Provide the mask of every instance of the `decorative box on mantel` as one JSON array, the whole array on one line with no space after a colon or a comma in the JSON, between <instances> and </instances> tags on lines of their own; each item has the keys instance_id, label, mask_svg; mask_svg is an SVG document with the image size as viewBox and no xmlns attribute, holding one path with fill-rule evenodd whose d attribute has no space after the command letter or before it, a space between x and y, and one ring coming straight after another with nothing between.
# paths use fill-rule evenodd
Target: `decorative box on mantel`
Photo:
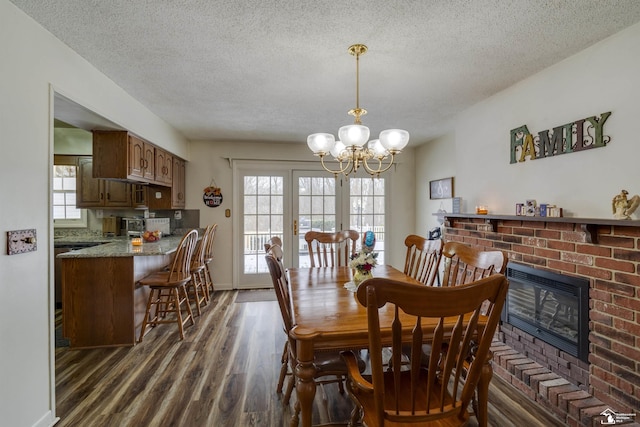
<instances>
[{"instance_id":1,"label":"decorative box on mantel","mask_svg":"<svg viewBox=\"0 0 640 427\"><path fill-rule=\"evenodd\" d=\"M585 232L587 243L598 244L598 240L597 227L601 225L610 226L619 226L640 227L640 220L623 220L595 218L561 217L520 216L512 215L483 215L471 213L461 213L457 214L449 213L444 214L445 220L445 226L453 227L456 220L464 218L475 219L482 219L489 227L488 231L497 232L498 221L503 220L525 221L530 222L565 223L576 224L580 226L581 230Z\"/></svg>"}]
</instances>

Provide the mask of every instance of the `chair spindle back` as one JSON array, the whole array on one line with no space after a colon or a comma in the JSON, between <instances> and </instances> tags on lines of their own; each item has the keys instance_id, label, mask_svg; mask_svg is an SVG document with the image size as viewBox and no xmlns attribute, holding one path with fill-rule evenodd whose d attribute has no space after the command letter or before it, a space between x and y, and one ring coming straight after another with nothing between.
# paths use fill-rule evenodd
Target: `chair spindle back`
<instances>
[{"instance_id":1,"label":"chair spindle back","mask_svg":"<svg viewBox=\"0 0 640 427\"><path fill-rule=\"evenodd\" d=\"M347 266L350 260L350 256L356 252L356 243L359 239L359 233L354 230L344 230L337 232L324 232L310 231L305 234L305 239L308 249L311 263L311 267L326 267Z\"/></svg>"}]
</instances>

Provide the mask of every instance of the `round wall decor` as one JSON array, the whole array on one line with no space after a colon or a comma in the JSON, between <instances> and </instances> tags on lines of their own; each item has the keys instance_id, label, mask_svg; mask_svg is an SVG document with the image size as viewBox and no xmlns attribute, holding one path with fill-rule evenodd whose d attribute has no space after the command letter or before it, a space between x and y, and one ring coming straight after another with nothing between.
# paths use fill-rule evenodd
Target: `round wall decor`
<instances>
[{"instance_id":1,"label":"round wall decor","mask_svg":"<svg viewBox=\"0 0 640 427\"><path fill-rule=\"evenodd\" d=\"M209 186L204 189L203 200L204 204L209 207L217 207L221 205L223 201L223 197L220 188L218 187Z\"/></svg>"}]
</instances>

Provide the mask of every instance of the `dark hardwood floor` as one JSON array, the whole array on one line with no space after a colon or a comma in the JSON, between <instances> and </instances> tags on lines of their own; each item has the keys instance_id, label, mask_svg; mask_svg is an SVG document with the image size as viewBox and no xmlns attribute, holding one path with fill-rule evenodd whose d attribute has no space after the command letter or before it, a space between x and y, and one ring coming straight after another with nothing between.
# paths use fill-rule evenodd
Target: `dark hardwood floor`
<instances>
[{"instance_id":1,"label":"dark hardwood floor","mask_svg":"<svg viewBox=\"0 0 640 427\"><path fill-rule=\"evenodd\" d=\"M196 317L196 325L185 329L185 340L179 341L176 325L161 325L151 330L141 344L131 347L85 350L71 350L65 347L56 349L56 412L61 419L57 426L186 426L289 426L296 391L289 407L283 407L282 396L275 392L284 340L278 306L276 301L234 303L238 291L218 291L200 318ZM490 388L489 425L498 427L559 426L563 425L495 376ZM348 421L352 406L347 395L341 395L334 383L318 389L314 411L314 423ZM477 425L472 417L472 426Z\"/></svg>"}]
</instances>

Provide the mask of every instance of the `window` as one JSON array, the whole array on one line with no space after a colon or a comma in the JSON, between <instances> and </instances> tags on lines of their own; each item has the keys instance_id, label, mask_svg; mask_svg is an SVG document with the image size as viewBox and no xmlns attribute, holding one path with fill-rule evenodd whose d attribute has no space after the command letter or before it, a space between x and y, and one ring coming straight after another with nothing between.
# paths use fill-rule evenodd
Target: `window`
<instances>
[{"instance_id":1,"label":"window","mask_svg":"<svg viewBox=\"0 0 640 427\"><path fill-rule=\"evenodd\" d=\"M77 208L76 205L76 181L77 167L74 165L54 165L53 170L53 218L55 227L87 227L86 210Z\"/></svg>"}]
</instances>

